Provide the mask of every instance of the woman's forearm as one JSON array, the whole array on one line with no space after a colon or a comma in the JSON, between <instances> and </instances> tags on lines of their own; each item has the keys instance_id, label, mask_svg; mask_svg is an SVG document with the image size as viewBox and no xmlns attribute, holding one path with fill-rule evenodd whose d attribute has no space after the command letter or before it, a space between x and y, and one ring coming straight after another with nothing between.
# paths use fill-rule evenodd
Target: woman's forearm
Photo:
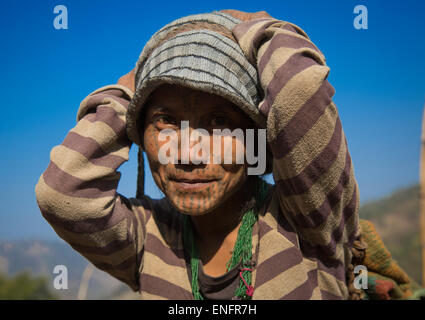
<instances>
[{"instance_id":1,"label":"woman's forearm","mask_svg":"<svg viewBox=\"0 0 425 320\"><path fill-rule=\"evenodd\" d=\"M131 143L127 137L125 117L131 91L119 85L113 85L97 90L84 99L80 106L77 125L69 132L62 144L53 148L49 166L40 178L36 188L37 200L42 213L58 234L72 246L101 269L106 271L137 289L137 270L143 242L142 225L144 221L144 209L135 209L132 202L116 192L121 174L116 169L127 160Z\"/></svg>"},{"instance_id":2,"label":"woman's forearm","mask_svg":"<svg viewBox=\"0 0 425 320\"><path fill-rule=\"evenodd\" d=\"M286 22L266 18L242 23L235 27L234 33L242 49L251 62L257 66L265 99L259 105L261 111L267 118L267 133L274 159L274 177L279 195L281 208L285 216L295 228L307 251L318 252L323 256L339 260L343 263L350 259L350 246L358 232L358 191L351 160L346 141L336 107L332 101L334 90L327 80L329 69L326 65L324 56L301 29L296 26Z\"/></svg>"}]
</instances>

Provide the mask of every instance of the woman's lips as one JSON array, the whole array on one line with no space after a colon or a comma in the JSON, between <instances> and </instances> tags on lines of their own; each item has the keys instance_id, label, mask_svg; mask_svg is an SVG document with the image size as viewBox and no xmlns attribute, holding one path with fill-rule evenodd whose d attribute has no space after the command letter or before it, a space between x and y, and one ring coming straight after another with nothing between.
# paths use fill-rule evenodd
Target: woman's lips
<instances>
[{"instance_id":1,"label":"woman's lips","mask_svg":"<svg viewBox=\"0 0 425 320\"><path fill-rule=\"evenodd\" d=\"M187 191L197 191L208 187L212 185L216 180L200 180L180 179L170 179L171 182L179 189Z\"/></svg>"}]
</instances>

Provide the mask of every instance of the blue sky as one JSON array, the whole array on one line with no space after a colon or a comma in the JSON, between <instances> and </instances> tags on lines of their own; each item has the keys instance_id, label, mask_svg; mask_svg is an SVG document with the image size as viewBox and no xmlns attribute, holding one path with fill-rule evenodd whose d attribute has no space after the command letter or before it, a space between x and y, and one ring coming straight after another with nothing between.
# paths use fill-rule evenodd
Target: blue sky
<instances>
[{"instance_id":1,"label":"blue sky","mask_svg":"<svg viewBox=\"0 0 425 320\"><path fill-rule=\"evenodd\" d=\"M338 107L352 156L363 202L386 195L399 188L418 182L421 123L425 94L425 2L413 0L395 1L284 1L170 1L152 2L131 0L51 1L9 1L0 2L0 29L2 45L0 51L2 122L0 128L1 166L3 170L3 182L0 186L0 239L15 239L25 237L55 238L55 234L41 216L35 201L34 187L39 177L48 165L50 148L62 142L68 130L74 126L76 113L79 103L88 93L101 86L113 83L122 75L132 69L145 43L153 33L166 23L183 16L223 9L237 9L250 12L265 10L276 18L294 23L303 28L325 55L330 69L329 80L336 90L334 101ZM121 166L122 177L118 191L127 196L134 196L136 181L136 148L132 148L129 162ZM368 30L357 30L353 27L354 7L359 4L366 5L368 12ZM56 30L53 26L54 17L53 8L61 4L68 8L68 30ZM154 197L161 195L149 176L146 188L148 194Z\"/></svg>"}]
</instances>

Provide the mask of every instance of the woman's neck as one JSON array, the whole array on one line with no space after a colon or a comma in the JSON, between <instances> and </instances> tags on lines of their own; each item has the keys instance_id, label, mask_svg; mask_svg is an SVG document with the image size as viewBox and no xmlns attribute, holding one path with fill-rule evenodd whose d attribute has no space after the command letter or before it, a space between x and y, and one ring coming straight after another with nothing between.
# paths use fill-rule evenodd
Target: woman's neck
<instances>
[{"instance_id":1,"label":"woman's neck","mask_svg":"<svg viewBox=\"0 0 425 320\"><path fill-rule=\"evenodd\" d=\"M223 274L227 271L227 264L231 257L237 238L240 225L242 220L243 214L255 204L254 196L255 188L255 184L252 178L249 178L239 190L219 207L215 210L202 216L191 216L193 234L199 253L200 258L203 264L203 269L205 273L211 276L219 276Z\"/></svg>"}]
</instances>

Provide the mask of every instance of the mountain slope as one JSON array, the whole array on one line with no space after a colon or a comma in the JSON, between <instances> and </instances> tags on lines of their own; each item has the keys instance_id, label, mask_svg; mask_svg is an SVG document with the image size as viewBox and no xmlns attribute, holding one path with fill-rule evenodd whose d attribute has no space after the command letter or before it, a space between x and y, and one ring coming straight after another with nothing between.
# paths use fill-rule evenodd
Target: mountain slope
<instances>
[{"instance_id":1,"label":"mountain slope","mask_svg":"<svg viewBox=\"0 0 425 320\"><path fill-rule=\"evenodd\" d=\"M26 271L35 276L43 276L47 278L49 287L54 294L62 299L76 299L84 269L85 269L89 262L63 241L46 241L37 239L32 240L10 241L0 241L0 274L10 277L22 272ZM109 297L112 292L126 286L106 273L97 269L96 268L90 278L87 294L87 299L101 299ZM53 279L58 275L53 273L54 267L58 265L66 266L68 273L68 289L58 290L53 287Z\"/></svg>"},{"instance_id":2,"label":"mountain slope","mask_svg":"<svg viewBox=\"0 0 425 320\"><path fill-rule=\"evenodd\" d=\"M419 283L421 282L421 253L420 236L419 213L419 186L415 185L407 188L400 189L389 196L372 202L368 202L360 207L360 218L366 219L373 222L378 232L394 258L405 271L415 280Z\"/></svg>"}]
</instances>

